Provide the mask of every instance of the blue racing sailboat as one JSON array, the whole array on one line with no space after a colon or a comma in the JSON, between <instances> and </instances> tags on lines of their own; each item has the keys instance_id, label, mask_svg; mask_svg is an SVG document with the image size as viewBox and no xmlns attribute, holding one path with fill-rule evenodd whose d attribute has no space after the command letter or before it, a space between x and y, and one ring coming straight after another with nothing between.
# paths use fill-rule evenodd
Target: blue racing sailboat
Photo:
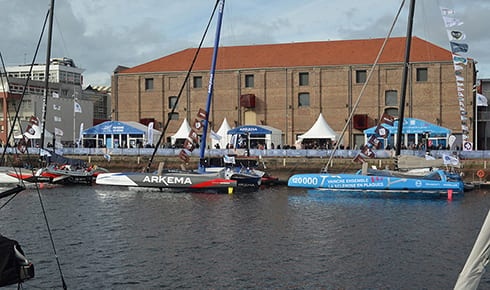
<instances>
[{"instance_id":1,"label":"blue racing sailboat","mask_svg":"<svg viewBox=\"0 0 490 290\"><path fill-rule=\"evenodd\" d=\"M288 181L288 186L293 187L328 190L357 191L365 192L368 191L384 191L396 193L398 196L401 192L420 193L425 193L435 197L447 196L451 198L453 194L458 195L463 193L464 189L464 183L459 175L442 170L428 170L425 175L404 173L399 171L380 170L367 168L367 163L363 163L363 169L354 174L335 174L323 173L297 174L290 177ZM407 89L408 65L410 58L410 51L412 34L413 18L415 7L415 0L412 0L410 4L403 71L398 123L398 131L396 145L396 158L400 156L401 145L401 140L403 125L406 93ZM375 156L369 147L365 147L363 154ZM393 118L389 116L389 123L393 122ZM413 195L405 195L409 197Z\"/></svg>"}]
</instances>

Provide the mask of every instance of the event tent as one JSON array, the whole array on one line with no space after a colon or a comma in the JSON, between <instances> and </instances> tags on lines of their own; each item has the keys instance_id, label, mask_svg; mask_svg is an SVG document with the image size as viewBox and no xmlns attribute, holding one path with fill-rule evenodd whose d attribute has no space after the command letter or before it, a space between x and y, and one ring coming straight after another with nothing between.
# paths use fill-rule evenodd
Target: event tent
<instances>
[{"instance_id":1,"label":"event tent","mask_svg":"<svg viewBox=\"0 0 490 290\"><path fill-rule=\"evenodd\" d=\"M327 139L334 140L338 139L336 134L327 123L324 118L322 114L320 112L319 116L316 121L310 129L305 133L297 137L300 141L304 139Z\"/></svg>"},{"instance_id":2,"label":"event tent","mask_svg":"<svg viewBox=\"0 0 490 290\"><path fill-rule=\"evenodd\" d=\"M191 128L187 120L188 119L184 119L179 129L175 134L170 137L171 139L171 145L175 145L178 139L183 139L183 140L187 139L191 131Z\"/></svg>"},{"instance_id":3,"label":"event tent","mask_svg":"<svg viewBox=\"0 0 490 290\"><path fill-rule=\"evenodd\" d=\"M214 149L217 143L218 145L219 143L220 148L226 148L227 144L229 144L230 140L230 138L227 132L232 129L231 128L225 117L219 129L216 133L221 139L217 140L211 136L211 144Z\"/></svg>"},{"instance_id":4,"label":"event tent","mask_svg":"<svg viewBox=\"0 0 490 290\"><path fill-rule=\"evenodd\" d=\"M83 142L84 146L97 147L117 148L124 147L122 148L140 147L147 143L148 127L142 124L134 122L106 121L91 128L87 129L82 132ZM161 132L154 130L153 138L157 140L160 136Z\"/></svg>"},{"instance_id":5,"label":"event tent","mask_svg":"<svg viewBox=\"0 0 490 290\"><path fill-rule=\"evenodd\" d=\"M281 145L282 147L282 131L278 129L269 126L261 125L246 125L244 126L237 127L228 131L227 134L230 135L230 143L236 148L240 146L239 139L244 135L249 134L250 138L250 145L252 146L262 144L266 145L266 148L272 149L272 145L274 144L274 146Z\"/></svg>"},{"instance_id":6,"label":"event tent","mask_svg":"<svg viewBox=\"0 0 490 290\"><path fill-rule=\"evenodd\" d=\"M451 130L419 119L411 118L405 118L403 125L402 132L404 135L404 145L407 147L412 144L419 144L426 133L434 145L440 145L446 146L448 138L451 134ZM389 131L389 143L393 145L394 136L398 133L398 120L396 120L392 126L385 124L382 126ZM377 126L375 126L364 130L364 133L366 142L371 136L377 134L375 133ZM386 148L385 138L377 137L382 141L382 145Z\"/></svg>"}]
</instances>

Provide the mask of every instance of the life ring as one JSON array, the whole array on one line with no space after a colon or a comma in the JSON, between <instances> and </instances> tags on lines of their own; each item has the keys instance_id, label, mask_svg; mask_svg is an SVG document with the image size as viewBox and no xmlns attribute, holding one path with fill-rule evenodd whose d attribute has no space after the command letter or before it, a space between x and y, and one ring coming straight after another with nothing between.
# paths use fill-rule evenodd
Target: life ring
<instances>
[{"instance_id":1,"label":"life ring","mask_svg":"<svg viewBox=\"0 0 490 290\"><path fill-rule=\"evenodd\" d=\"M476 174L479 178L483 178L485 176L485 172L482 170L478 170L476 173Z\"/></svg>"}]
</instances>

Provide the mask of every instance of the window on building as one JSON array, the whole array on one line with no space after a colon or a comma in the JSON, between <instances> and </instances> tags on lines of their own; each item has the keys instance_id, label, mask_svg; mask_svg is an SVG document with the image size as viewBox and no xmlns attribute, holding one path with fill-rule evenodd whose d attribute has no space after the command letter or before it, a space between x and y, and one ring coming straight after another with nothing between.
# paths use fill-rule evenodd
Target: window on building
<instances>
[{"instance_id":1,"label":"window on building","mask_svg":"<svg viewBox=\"0 0 490 290\"><path fill-rule=\"evenodd\" d=\"M361 83L365 83L367 79L367 71L365 70L356 70L356 83L361 84Z\"/></svg>"},{"instance_id":2,"label":"window on building","mask_svg":"<svg viewBox=\"0 0 490 290\"><path fill-rule=\"evenodd\" d=\"M193 79L193 88L202 88L202 76L194 76Z\"/></svg>"},{"instance_id":3,"label":"window on building","mask_svg":"<svg viewBox=\"0 0 490 290\"><path fill-rule=\"evenodd\" d=\"M153 90L154 86L154 82L153 78L146 78L145 81L145 90L148 91Z\"/></svg>"},{"instance_id":4,"label":"window on building","mask_svg":"<svg viewBox=\"0 0 490 290\"><path fill-rule=\"evenodd\" d=\"M299 85L302 86L308 86L309 84L309 73L307 72L301 72L303 73L299 73Z\"/></svg>"},{"instance_id":5,"label":"window on building","mask_svg":"<svg viewBox=\"0 0 490 290\"><path fill-rule=\"evenodd\" d=\"M385 110L385 114L386 113L396 118L399 116L398 109L399 108L386 108Z\"/></svg>"},{"instance_id":6,"label":"window on building","mask_svg":"<svg viewBox=\"0 0 490 290\"><path fill-rule=\"evenodd\" d=\"M298 107L306 107L310 106L310 94L308 93L299 93L298 96Z\"/></svg>"},{"instance_id":7,"label":"window on building","mask_svg":"<svg viewBox=\"0 0 490 290\"><path fill-rule=\"evenodd\" d=\"M175 113L168 113L168 119L171 120L178 120L179 118L179 113L173 112Z\"/></svg>"},{"instance_id":8,"label":"window on building","mask_svg":"<svg viewBox=\"0 0 490 290\"><path fill-rule=\"evenodd\" d=\"M419 82L424 82L428 81L428 69L426 68L417 68L416 71L416 80Z\"/></svg>"},{"instance_id":9,"label":"window on building","mask_svg":"<svg viewBox=\"0 0 490 290\"><path fill-rule=\"evenodd\" d=\"M254 75L250 74L249 75L245 75L245 87L248 88L253 88L254 86Z\"/></svg>"},{"instance_id":10,"label":"window on building","mask_svg":"<svg viewBox=\"0 0 490 290\"><path fill-rule=\"evenodd\" d=\"M177 96L170 96L169 99L169 104L168 102L169 107L167 108L171 109L175 106L177 109L176 101L177 103Z\"/></svg>"},{"instance_id":11,"label":"window on building","mask_svg":"<svg viewBox=\"0 0 490 290\"><path fill-rule=\"evenodd\" d=\"M385 106L397 106L398 104L398 100L397 91L395 90L389 90L385 91Z\"/></svg>"}]
</instances>

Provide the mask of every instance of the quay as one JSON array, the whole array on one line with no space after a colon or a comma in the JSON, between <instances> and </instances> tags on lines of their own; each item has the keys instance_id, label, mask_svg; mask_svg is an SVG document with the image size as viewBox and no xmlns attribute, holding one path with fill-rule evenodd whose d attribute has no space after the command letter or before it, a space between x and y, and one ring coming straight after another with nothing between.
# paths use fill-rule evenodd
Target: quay
<instances>
[{"instance_id":1,"label":"quay","mask_svg":"<svg viewBox=\"0 0 490 290\"><path fill-rule=\"evenodd\" d=\"M264 169L271 175L277 177L282 181L286 182L291 175L301 173L317 173L321 171L328 162L328 157L311 156L307 157L303 156L252 156L249 158L258 158L260 164L259 169ZM119 171L134 172L141 171L147 166L150 156L146 155L111 155L109 162L103 155L66 155L64 156L81 159L91 164L103 167L111 171ZM463 177L465 181L480 184L484 184L490 181L490 158L488 159L466 159L460 160L462 166L457 170L463 173ZM197 156L191 156L190 161L186 164L176 155L172 156L162 155L156 155L153 160L151 170L157 170L159 163L163 163L165 168L177 168L196 169L199 159ZM353 158L339 157L334 157L329 168L329 173L354 173L361 168L360 163L353 162ZM376 159L366 159L370 167L375 166L380 169L387 168L394 169L394 162L392 158L378 158ZM482 178L477 175L480 170L485 173Z\"/></svg>"},{"instance_id":2,"label":"quay","mask_svg":"<svg viewBox=\"0 0 490 290\"><path fill-rule=\"evenodd\" d=\"M271 175L277 177L282 181L286 182L291 175L301 173L319 173L325 166L333 150L289 149L250 149L250 158L257 158L260 165L259 169L264 169ZM112 171L136 172L141 171L146 167L153 152L153 148L112 149L100 148L63 148L62 152L56 151L67 157L81 159L90 164L100 166ZM457 156L461 164L458 170L462 172L465 181L477 184L490 184L490 151L485 150L477 151L466 151L432 150L431 155L435 158L441 158L445 155ZM163 163L165 168L177 168L196 169L199 161L197 149L192 153L188 163L184 163L178 156L181 149L162 148L157 151L152 163L151 170L157 170L159 164ZM334 173L354 173L361 168L360 163L353 162L354 157L358 154L360 150L337 150L327 172ZM390 150L377 150L375 159L365 159L370 167L375 166L380 169L389 168L394 169L393 152ZM207 157L221 157L227 155L236 154L237 158L245 157L245 150L209 149L205 151ZM423 157L426 152L422 150L402 150L402 154ZM29 154L35 165L39 155L39 148L29 148ZM9 156L16 156L14 148L8 148L7 152ZM13 161L25 160L24 156L17 156Z\"/></svg>"}]
</instances>

